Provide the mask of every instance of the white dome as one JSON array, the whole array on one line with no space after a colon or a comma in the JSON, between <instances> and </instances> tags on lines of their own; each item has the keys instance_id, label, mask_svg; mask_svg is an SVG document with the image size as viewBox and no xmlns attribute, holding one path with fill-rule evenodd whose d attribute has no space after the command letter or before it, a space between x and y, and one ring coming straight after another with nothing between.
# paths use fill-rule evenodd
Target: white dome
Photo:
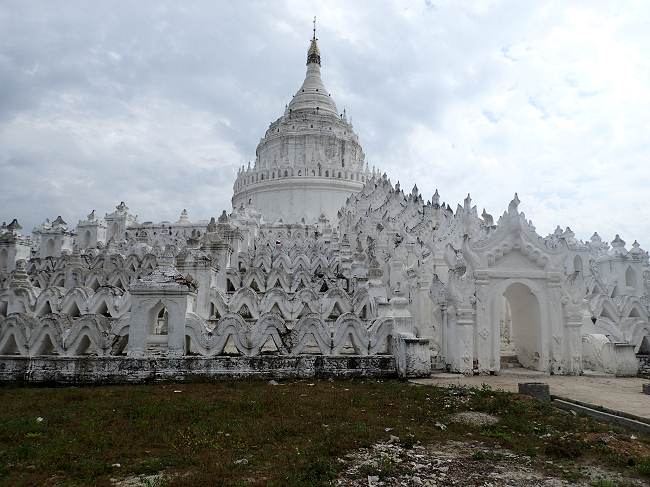
<instances>
[{"instance_id":1,"label":"white dome","mask_svg":"<svg viewBox=\"0 0 650 487\"><path fill-rule=\"evenodd\" d=\"M253 206L269 222L281 220L286 223L314 223L323 213L331 220L336 220L338 211L351 194L359 191L370 175L364 171L364 155L352 126L344 115L339 115L334 101L323 85L320 70L320 51L314 37L308 53L306 77L300 89L286 108L283 116L272 123L257 147L255 164L241 169L234 185L233 208Z\"/></svg>"}]
</instances>

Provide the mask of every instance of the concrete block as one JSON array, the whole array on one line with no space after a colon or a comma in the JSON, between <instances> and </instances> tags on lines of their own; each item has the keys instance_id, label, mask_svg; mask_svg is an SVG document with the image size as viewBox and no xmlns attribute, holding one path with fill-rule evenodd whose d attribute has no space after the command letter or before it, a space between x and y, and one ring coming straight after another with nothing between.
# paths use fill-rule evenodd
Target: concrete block
<instances>
[{"instance_id":1,"label":"concrete block","mask_svg":"<svg viewBox=\"0 0 650 487\"><path fill-rule=\"evenodd\" d=\"M550 402L550 388L548 383L532 382L525 383L518 383L518 393L531 396L546 402Z\"/></svg>"}]
</instances>

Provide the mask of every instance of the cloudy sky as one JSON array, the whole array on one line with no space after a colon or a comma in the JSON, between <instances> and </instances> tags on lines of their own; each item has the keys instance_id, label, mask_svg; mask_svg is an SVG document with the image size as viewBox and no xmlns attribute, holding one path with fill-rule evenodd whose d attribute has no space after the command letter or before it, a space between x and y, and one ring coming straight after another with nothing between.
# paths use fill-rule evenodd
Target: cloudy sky
<instances>
[{"instance_id":1,"label":"cloudy sky","mask_svg":"<svg viewBox=\"0 0 650 487\"><path fill-rule=\"evenodd\" d=\"M618 232L630 245L636 238L644 249L650 249L650 1L433 1L211 1L139 2L7 1L0 8L0 222L17 218L28 233L43 221L61 215L72 228L93 209L103 215L124 200L140 221L176 221L185 207L191 220L206 219L229 209L237 167L254 159L257 142L303 82L313 18L316 14L324 83L339 107L351 118L369 163L409 190L416 183L426 200L438 189L443 200L455 208L470 192L474 204L498 217L516 192L522 201L520 208L543 235L569 225L582 240L597 232L609 242Z\"/></svg>"}]
</instances>

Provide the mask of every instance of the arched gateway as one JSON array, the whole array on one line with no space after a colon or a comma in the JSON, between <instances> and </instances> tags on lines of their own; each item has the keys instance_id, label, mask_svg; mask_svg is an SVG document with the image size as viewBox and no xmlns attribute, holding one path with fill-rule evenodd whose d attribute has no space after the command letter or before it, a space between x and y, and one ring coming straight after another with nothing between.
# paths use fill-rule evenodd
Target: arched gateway
<instances>
[{"instance_id":1,"label":"arched gateway","mask_svg":"<svg viewBox=\"0 0 650 487\"><path fill-rule=\"evenodd\" d=\"M507 315L508 341L512 341L518 361L526 368L558 374L579 374L581 370L580 299L576 299L582 278L579 273L566 277L563 271L568 249L563 239L559 243L539 237L533 227L517 209L519 201L516 195L496 226L488 227L472 241L466 236L459 252L448 245L445 257L450 270L444 284L436 274L431 279L430 295L436 305L443 336L445 362L450 370L465 373L494 373L500 369L502 345L503 317Z\"/></svg>"}]
</instances>

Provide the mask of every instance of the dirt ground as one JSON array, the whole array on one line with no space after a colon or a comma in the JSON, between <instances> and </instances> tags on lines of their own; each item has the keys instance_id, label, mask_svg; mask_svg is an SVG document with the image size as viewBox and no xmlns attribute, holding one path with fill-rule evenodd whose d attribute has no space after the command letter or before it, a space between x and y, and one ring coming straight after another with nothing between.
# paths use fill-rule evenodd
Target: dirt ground
<instances>
[{"instance_id":1,"label":"dirt ground","mask_svg":"<svg viewBox=\"0 0 650 487\"><path fill-rule=\"evenodd\" d=\"M519 456L486 442L471 439L467 442L455 442L444 445L415 445L411 446L393 443L381 443L347 456L340 461L350 463L344 472L333 484L341 486L465 486L500 487L504 486L535 487L539 486L550 487L569 485L584 487L597 485L599 480L618 486L648 486L647 481L606 470L596 465L546 461L541 460L533 461L529 456Z\"/></svg>"},{"instance_id":2,"label":"dirt ground","mask_svg":"<svg viewBox=\"0 0 650 487\"><path fill-rule=\"evenodd\" d=\"M400 487L404 486L431 487L453 486L510 487L557 487L570 485L578 487L618 487L649 486L650 482L625 473L608 470L589 462L557 461L534 459L528 456L515 454L488 441L474 440L470 432L467 442L450 442L446 444L420 445L410 445L396 437L349 454L338 460L346 465L343 472L331 484L335 486ZM650 456L650 449L647 445L634 441L628 435L614 434L605 436L593 434L580 438L595 444L605 444L622 455ZM156 475L131 477L121 480L111 479L114 487L164 486L170 478L165 473Z\"/></svg>"},{"instance_id":3,"label":"dirt ground","mask_svg":"<svg viewBox=\"0 0 650 487\"><path fill-rule=\"evenodd\" d=\"M454 441L443 444L409 444L408 439L391 436L389 440L356 451L339 458L344 470L330 484L337 486L410 486L553 487L569 485L580 487L615 487L650 486L650 481L637 477L632 471L607 469L586 458L571 460L551 460L542 455L532 457L516 454L483 437L469 433L465 442ZM420 379L411 382L444 386L465 385L480 387L483 382L495 389L517 392L519 382L546 382L550 384L551 394L588 403L595 404L650 418L650 396L642 393L643 379L630 378L618 379L611 376L536 376L528 371L507 372L498 376L481 376L467 377L450 374L437 374L428 379ZM571 438L599 447L604 446L623 457L644 458L650 456L650 446L635 440L634 432L616 433L612 430L608 434L594 433L575 434ZM125 487L141 485L164 485L169 477L162 473L148 477L133 477L120 481L114 480L115 487ZM456 415L456 421L486 426L499 420L496 416L476 412L463 412ZM524 402L532 399L527 396L521 396Z\"/></svg>"},{"instance_id":4,"label":"dirt ground","mask_svg":"<svg viewBox=\"0 0 650 487\"><path fill-rule=\"evenodd\" d=\"M339 460L347 464L345 470L333 484L343 486L471 486L494 487L510 486L551 487L570 485L582 487L635 486L650 486L650 482L629 473L608 470L587 460L577 461L556 461L514 454L495 443L474 438L468 432L468 441L426 445L408 445L393 436L392 441L376 444L372 448L362 449ZM585 376L573 377L538 375L529 371L506 371L498 376L479 376L465 377L461 375L443 374L434 375L429 379L420 379L411 382L444 386L465 385L480 387L483 382L495 389L517 392L519 382L549 382L551 394L627 412L642 417L650 417L650 396L642 393L643 379L631 378L622 379L611 376ZM586 434L577 439L599 446L603 445L623 456L648 457L650 453L648 445L635 441L634 433L616 434L612 430L608 435ZM488 425L490 418L478 417L458 419Z\"/></svg>"},{"instance_id":5,"label":"dirt ground","mask_svg":"<svg viewBox=\"0 0 650 487\"><path fill-rule=\"evenodd\" d=\"M549 384L551 395L562 397L629 413L644 418L650 418L650 395L642 393L642 384L650 381L639 378L618 378L612 375L598 374L587 374L579 376L564 376L543 374L525 369L505 369L499 375L487 376L465 376L458 374L432 374L430 378L413 380L414 383L444 386L463 385L479 387L484 383L495 389L502 389L509 392L518 392L518 382L544 382Z\"/></svg>"}]
</instances>

